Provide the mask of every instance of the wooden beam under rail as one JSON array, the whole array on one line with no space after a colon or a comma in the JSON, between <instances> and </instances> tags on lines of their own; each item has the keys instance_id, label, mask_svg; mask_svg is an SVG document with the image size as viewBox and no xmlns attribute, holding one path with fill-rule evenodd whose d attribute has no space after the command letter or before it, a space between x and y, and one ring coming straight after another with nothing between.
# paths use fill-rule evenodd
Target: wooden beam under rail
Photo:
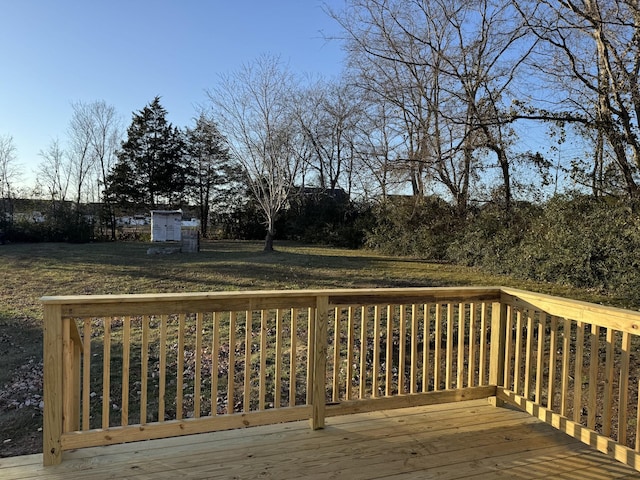
<instances>
[{"instance_id":1,"label":"wooden beam under rail","mask_svg":"<svg viewBox=\"0 0 640 480\"><path fill-rule=\"evenodd\" d=\"M633 450L616 442L613 440L572 420L506 389L499 387L497 389L497 399L515 406L585 444L590 446L607 455L640 471L640 455Z\"/></svg>"}]
</instances>

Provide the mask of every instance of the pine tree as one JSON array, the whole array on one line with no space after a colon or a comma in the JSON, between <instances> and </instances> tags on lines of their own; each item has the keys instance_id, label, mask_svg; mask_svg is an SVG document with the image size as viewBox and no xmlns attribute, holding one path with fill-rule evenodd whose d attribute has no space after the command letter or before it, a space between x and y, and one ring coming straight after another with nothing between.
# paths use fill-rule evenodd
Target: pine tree
<instances>
[{"instance_id":1,"label":"pine tree","mask_svg":"<svg viewBox=\"0 0 640 480\"><path fill-rule=\"evenodd\" d=\"M193 129L186 128L186 138L190 176L189 186L191 197L198 208L202 234L206 238L209 224L212 204L216 205L218 212L226 210L235 203L232 199L238 195L241 178L241 169L238 164L233 162L230 156L226 140L220 132L214 120L205 114L201 112Z\"/></svg>"},{"instance_id":2,"label":"pine tree","mask_svg":"<svg viewBox=\"0 0 640 480\"><path fill-rule=\"evenodd\" d=\"M108 191L121 203L126 200L154 208L163 203L173 206L179 205L185 194L187 170L184 152L185 146L182 132L166 120L167 112L160 103L160 97L156 96L152 102L133 115L133 120L127 131L127 137L117 155L118 159L108 179Z\"/></svg>"}]
</instances>

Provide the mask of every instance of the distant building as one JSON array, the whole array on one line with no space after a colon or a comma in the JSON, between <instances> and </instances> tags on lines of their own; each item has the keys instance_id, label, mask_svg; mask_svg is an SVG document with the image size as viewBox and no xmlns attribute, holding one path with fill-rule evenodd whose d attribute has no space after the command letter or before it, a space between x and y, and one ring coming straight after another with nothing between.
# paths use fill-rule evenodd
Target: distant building
<instances>
[{"instance_id":1,"label":"distant building","mask_svg":"<svg viewBox=\"0 0 640 480\"><path fill-rule=\"evenodd\" d=\"M135 215L133 216L122 216L116 218L116 224L119 226L135 227L140 226L150 225L151 221L151 217L147 215L148 216L142 215Z\"/></svg>"},{"instance_id":2,"label":"distant building","mask_svg":"<svg viewBox=\"0 0 640 480\"><path fill-rule=\"evenodd\" d=\"M196 218L192 218L189 220L183 220L181 223L182 227L199 228L200 226L200 220Z\"/></svg>"},{"instance_id":3,"label":"distant building","mask_svg":"<svg viewBox=\"0 0 640 480\"><path fill-rule=\"evenodd\" d=\"M299 187L295 192L302 197L318 199L323 198L333 198L336 202L340 203L344 203L348 202L349 198L348 193L344 189L340 188L331 189L318 187L310 187L307 186L303 187Z\"/></svg>"},{"instance_id":4,"label":"distant building","mask_svg":"<svg viewBox=\"0 0 640 480\"><path fill-rule=\"evenodd\" d=\"M19 221L24 221L34 223L44 223L46 220L45 216L41 212L37 211L30 212L26 212L14 213L13 219Z\"/></svg>"},{"instance_id":5,"label":"distant building","mask_svg":"<svg viewBox=\"0 0 640 480\"><path fill-rule=\"evenodd\" d=\"M182 210L153 210L151 213L151 241L154 242L181 241Z\"/></svg>"}]
</instances>

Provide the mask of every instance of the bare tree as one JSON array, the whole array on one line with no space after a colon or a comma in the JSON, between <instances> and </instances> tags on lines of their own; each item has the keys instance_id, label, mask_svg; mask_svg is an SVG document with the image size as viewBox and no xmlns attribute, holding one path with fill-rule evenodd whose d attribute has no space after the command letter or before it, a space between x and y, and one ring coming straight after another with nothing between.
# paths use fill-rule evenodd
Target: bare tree
<instances>
[{"instance_id":1,"label":"bare tree","mask_svg":"<svg viewBox=\"0 0 640 480\"><path fill-rule=\"evenodd\" d=\"M14 207L14 199L16 192L16 187L15 183L19 181L22 175L22 170L17 162L16 149L12 136L6 135L0 135L0 230L4 227L6 223L11 223L13 219Z\"/></svg>"},{"instance_id":2,"label":"bare tree","mask_svg":"<svg viewBox=\"0 0 640 480\"><path fill-rule=\"evenodd\" d=\"M356 74L368 97L394 107L386 111L395 115L389 119L395 125L394 130L404 145L404 153L397 156L395 170L404 168L414 196L425 196L425 185L431 178L445 186L462 211L466 208L471 167L470 155L462 156L460 146L464 133L464 122L448 122L453 115L443 115L446 103L453 98L453 87L446 84L444 73L444 47L450 43L452 32L447 23L446 10L438 10L436 2L402 2L394 0L351 0L345 14L334 16L347 32L350 67Z\"/></svg>"},{"instance_id":3,"label":"bare tree","mask_svg":"<svg viewBox=\"0 0 640 480\"><path fill-rule=\"evenodd\" d=\"M219 85L207 93L220 120L220 127L223 134L229 141L231 153L244 169L249 186L264 215L264 223L267 230L264 251L272 251L277 216L285 207L300 167L301 147L300 136L296 127L291 101L294 96L294 78L287 68L282 65L279 58L265 55L229 75L222 77Z\"/></svg>"},{"instance_id":4,"label":"bare tree","mask_svg":"<svg viewBox=\"0 0 640 480\"><path fill-rule=\"evenodd\" d=\"M81 203L88 198L89 176L94 170L97 163L92 147L92 119L88 113L88 109L83 103L76 103L72 105L73 113L68 129L68 147L67 152L70 177L74 191L74 198L77 214L80 215L81 211Z\"/></svg>"},{"instance_id":5,"label":"bare tree","mask_svg":"<svg viewBox=\"0 0 640 480\"><path fill-rule=\"evenodd\" d=\"M481 161L488 151L494 153L502 172L506 204L510 203L511 195L507 136L511 133L503 127L510 119L504 115L503 99L534 42L525 37L521 22L507 3L495 0L453 1L350 0L348 9L342 14L331 13L347 32L351 66L359 72L361 83L372 94L396 106L398 131L404 137L406 152L404 159L414 195L425 196L425 182L434 179L447 189L456 203L461 214L465 212L469 198L471 181L483 166Z\"/></svg>"},{"instance_id":6,"label":"bare tree","mask_svg":"<svg viewBox=\"0 0 640 480\"><path fill-rule=\"evenodd\" d=\"M76 201L78 205L84 189L87 195L95 188L104 188L107 176L115 163L117 150L120 142L122 129L121 121L114 107L103 101L96 101L89 103L77 102L72 105L73 113L69 128L72 170L74 175L76 194ZM115 239L115 212L110 197L104 195L104 206L112 239ZM89 175L95 175L94 181L90 183ZM99 192L92 197L101 196Z\"/></svg>"},{"instance_id":7,"label":"bare tree","mask_svg":"<svg viewBox=\"0 0 640 480\"><path fill-rule=\"evenodd\" d=\"M70 137L77 140L80 145L88 145L89 152L96 176L96 183L99 188L104 185L105 179L116 160L116 154L122 135L122 122L114 107L101 100L89 103L77 102L72 104L73 114L69 130Z\"/></svg>"},{"instance_id":8,"label":"bare tree","mask_svg":"<svg viewBox=\"0 0 640 480\"><path fill-rule=\"evenodd\" d=\"M349 181L352 168L354 145L355 130L361 114L361 108L354 88L346 83L320 80L301 91L296 111L304 137L307 142L312 153L309 166L317 173L317 183L321 188L333 190L341 186L350 191Z\"/></svg>"},{"instance_id":9,"label":"bare tree","mask_svg":"<svg viewBox=\"0 0 640 480\"><path fill-rule=\"evenodd\" d=\"M16 188L15 183L20 180L22 173L20 166L17 162L17 151L12 136L7 135L5 136L0 136L0 199L6 198L10 199L13 198Z\"/></svg>"},{"instance_id":10,"label":"bare tree","mask_svg":"<svg viewBox=\"0 0 640 480\"><path fill-rule=\"evenodd\" d=\"M375 101L364 107L362 116L357 125L356 133L354 163L352 170L356 171L355 180L360 184L360 189L368 200L379 199L384 202L389 194L402 189L406 182L404 165L397 160L402 154L403 143L401 136L397 133L391 112L395 107L383 101Z\"/></svg>"},{"instance_id":11,"label":"bare tree","mask_svg":"<svg viewBox=\"0 0 640 480\"><path fill-rule=\"evenodd\" d=\"M395 124L395 130L405 144L405 154L397 156L396 163L405 167L414 195L424 195L425 171L434 157L422 147L428 146L428 138L437 138L438 123L433 121L433 96L438 92L436 80L437 58L427 64L423 54L429 53L415 48L415 42L403 31L420 20L415 17L410 4L400 5L396 2L369 0L353 0L344 14L331 13L347 31L348 39L349 65L355 76L358 85L365 90L365 96L371 101L377 99L387 105L386 111L395 115L387 119L387 124Z\"/></svg>"},{"instance_id":12,"label":"bare tree","mask_svg":"<svg viewBox=\"0 0 640 480\"><path fill-rule=\"evenodd\" d=\"M640 8L637 2L622 0L581 0L577 1L559 0L513 0L531 31L542 42L532 63L534 71L539 74L538 81L545 83L546 97L528 105L522 116L565 124L580 124L589 137L596 138L595 147L600 150L599 139L605 139L618 170L624 181L626 192L632 198L640 198L640 186L637 172L640 167ZM597 175L602 156L595 155L593 171ZM600 133L588 133L589 129Z\"/></svg>"},{"instance_id":13,"label":"bare tree","mask_svg":"<svg viewBox=\"0 0 640 480\"><path fill-rule=\"evenodd\" d=\"M47 150L41 150L39 154L42 160L38 167L37 182L51 200L52 204L52 213L55 218L61 212L67 199L67 195L71 180L71 173L65 152L57 139L52 141Z\"/></svg>"},{"instance_id":14,"label":"bare tree","mask_svg":"<svg viewBox=\"0 0 640 480\"><path fill-rule=\"evenodd\" d=\"M510 144L514 136L503 98L513 92L512 87L521 67L536 45L536 41L527 36L527 31L511 5L503 0L479 0L474 2L464 2L456 6L459 10L449 12L446 16L454 34L454 47L443 57L446 64L445 74L458 83L453 95L465 106L464 118L465 134L462 144L464 150L480 154L484 151L494 154L501 173L504 204L509 211L512 197L511 178L511 164L515 157L510 154Z\"/></svg>"}]
</instances>

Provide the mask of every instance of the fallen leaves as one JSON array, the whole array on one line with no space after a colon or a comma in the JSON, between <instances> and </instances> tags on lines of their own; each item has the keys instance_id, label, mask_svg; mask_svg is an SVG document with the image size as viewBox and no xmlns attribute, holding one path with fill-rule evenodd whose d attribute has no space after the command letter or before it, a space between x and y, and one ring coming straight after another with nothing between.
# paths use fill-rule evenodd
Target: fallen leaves
<instances>
[{"instance_id":1,"label":"fallen leaves","mask_svg":"<svg viewBox=\"0 0 640 480\"><path fill-rule=\"evenodd\" d=\"M16 410L18 409L31 408L40 414L44 408L44 403L42 395L43 389L43 362L31 359L16 370L10 382L4 385L0 393L0 410Z\"/></svg>"}]
</instances>

